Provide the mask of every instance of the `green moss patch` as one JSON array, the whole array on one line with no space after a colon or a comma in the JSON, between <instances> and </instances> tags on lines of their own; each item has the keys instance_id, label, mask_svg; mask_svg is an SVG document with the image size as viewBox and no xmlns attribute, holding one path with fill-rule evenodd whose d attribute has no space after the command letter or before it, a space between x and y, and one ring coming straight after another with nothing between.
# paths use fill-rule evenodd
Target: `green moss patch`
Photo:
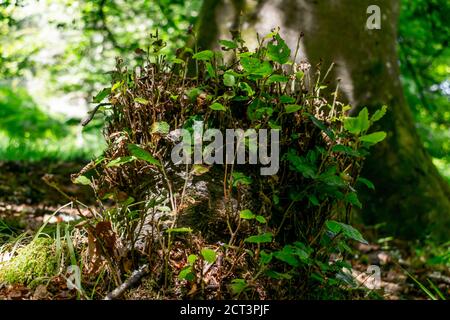
<instances>
[{"instance_id":1,"label":"green moss patch","mask_svg":"<svg viewBox=\"0 0 450 320\"><path fill-rule=\"evenodd\" d=\"M36 284L36 280L53 276L57 270L57 261L55 251L55 244L53 239L47 238L38 238L26 246L19 249L14 257L8 261L0 264L0 282L6 282L12 284L19 284L32 286Z\"/></svg>"}]
</instances>

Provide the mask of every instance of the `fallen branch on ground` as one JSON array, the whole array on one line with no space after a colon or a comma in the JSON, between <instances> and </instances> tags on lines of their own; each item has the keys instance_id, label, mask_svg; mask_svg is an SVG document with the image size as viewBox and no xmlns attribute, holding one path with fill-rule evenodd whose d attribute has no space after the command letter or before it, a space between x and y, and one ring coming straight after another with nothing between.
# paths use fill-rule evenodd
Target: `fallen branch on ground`
<instances>
[{"instance_id":1,"label":"fallen branch on ground","mask_svg":"<svg viewBox=\"0 0 450 320\"><path fill-rule=\"evenodd\" d=\"M104 300L111 300L120 298L125 292L127 290L136 284L143 276L147 274L149 270L148 271L149 267L147 263L138 269L134 271L130 277L122 284L111 292L107 294Z\"/></svg>"}]
</instances>

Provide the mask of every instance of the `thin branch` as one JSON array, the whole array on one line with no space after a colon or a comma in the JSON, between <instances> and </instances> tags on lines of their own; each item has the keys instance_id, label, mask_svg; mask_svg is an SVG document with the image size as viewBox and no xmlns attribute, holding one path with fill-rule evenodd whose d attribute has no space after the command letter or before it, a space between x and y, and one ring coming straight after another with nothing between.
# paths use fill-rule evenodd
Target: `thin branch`
<instances>
[{"instance_id":1,"label":"thin branch","mask_svg":"<svg viewBox=\"0 0 450 320\"><path fill-rule=\"evenodd\" d=\"M88 116L81 121L81 124L83 127L90 123L94 117L99 108L103 106L110 105L112 104L108 103L100 103L91 111L90 111Z\"/></svg>"},{"instance_id":2,"label":"thin branch","mask_svg":"<svg viewBox=\"0 0 450 320\"><path fill-rule=\"evenodd\" d=\"M149 270L149 265L147 264L143 264L139 269L135 270L129 278L123 283L118 287L111 292L107 294L104 300L111 300L120 298L125 292L127 290L136 284L137 284L140 279L147 274Z\"/></svg>"}]
</instances>

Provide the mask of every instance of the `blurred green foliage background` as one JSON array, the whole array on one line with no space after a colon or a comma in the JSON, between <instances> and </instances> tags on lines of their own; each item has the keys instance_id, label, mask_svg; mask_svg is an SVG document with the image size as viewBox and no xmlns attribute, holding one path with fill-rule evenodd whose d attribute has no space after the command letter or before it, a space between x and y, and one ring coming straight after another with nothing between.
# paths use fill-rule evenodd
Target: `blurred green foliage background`
<instances>
[{"instance_id":1,"label":"blurred green foliage background","mask_svg":"<svg viewBox=\"0 0 450 320\"><path fill-rule=\"evenodd\" d=\"M134 52L138 47L145 50L150 34L158 31L160 36L167 44L166 51L168 55L187 41L189 26L194 24L200 12L202 0L183 1L179 0L146 1L104 0L87 1L63 0L45 0L41 1L21 0L12 1L0 0L0 160L32 160L51 159L62 160L91 157L100 154L103 148L100 131L101 123L95 122L82 132L79 121L93 105L92 98L108 81L108 73L113 67L116 56L121 56L131 63L142 58ZM415 116L415 122L424 144L442 173L450 180L450 110L449 106L450 90L450 73L448 41L450 37L448 18L450 14L450 2L446 0L403 0L398 39L399 53L405 96Z\"/></svg>"}]
</instances>

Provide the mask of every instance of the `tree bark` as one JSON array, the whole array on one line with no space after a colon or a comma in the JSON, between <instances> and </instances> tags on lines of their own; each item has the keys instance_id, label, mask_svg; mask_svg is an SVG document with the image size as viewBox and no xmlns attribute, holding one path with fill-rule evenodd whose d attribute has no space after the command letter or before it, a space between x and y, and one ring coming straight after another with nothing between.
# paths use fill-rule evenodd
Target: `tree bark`
<instances>
[{"instance_id":1,"label":"tree bark","mask_svg":"<svg viewBox=\"0 0 450 320\"><path fill-rule=\"evenodd\" d=\"M299 34L303 32L298 59L306 59L313 65L320 62L324 69L328 69L332 62L337 63L330 76L333 81L340 80L341 99L353 105L352 114L367 106L370 113L387 104L389 110L387 114L377 125L377 130L385 130L388 134L387 139L372 149L372 153L364 165L363 176L375 183L376 191L362 192L364 204L362 216L365 222L372 224L386 222L385 228L390 234L411 240L430 234L438 240L448 240L450 225L450 189L448 183L441 178L425 149L415 129L412 114L405 101L400 81L399 64L396 45L398 16L400 4L398 0L291 0L257 1L205 0L198 26L198 44L200 48L217 48L217 40L229 38L229 28L240 28L244 39L250 43L255 43L256 33L265 34L275 27L280 26L282 35L290 47L295 49ZM365 25L369 15L365 12L369 6L375 4L381 8L381 30L368 30Z\"/></svg>"}]
</instances>

